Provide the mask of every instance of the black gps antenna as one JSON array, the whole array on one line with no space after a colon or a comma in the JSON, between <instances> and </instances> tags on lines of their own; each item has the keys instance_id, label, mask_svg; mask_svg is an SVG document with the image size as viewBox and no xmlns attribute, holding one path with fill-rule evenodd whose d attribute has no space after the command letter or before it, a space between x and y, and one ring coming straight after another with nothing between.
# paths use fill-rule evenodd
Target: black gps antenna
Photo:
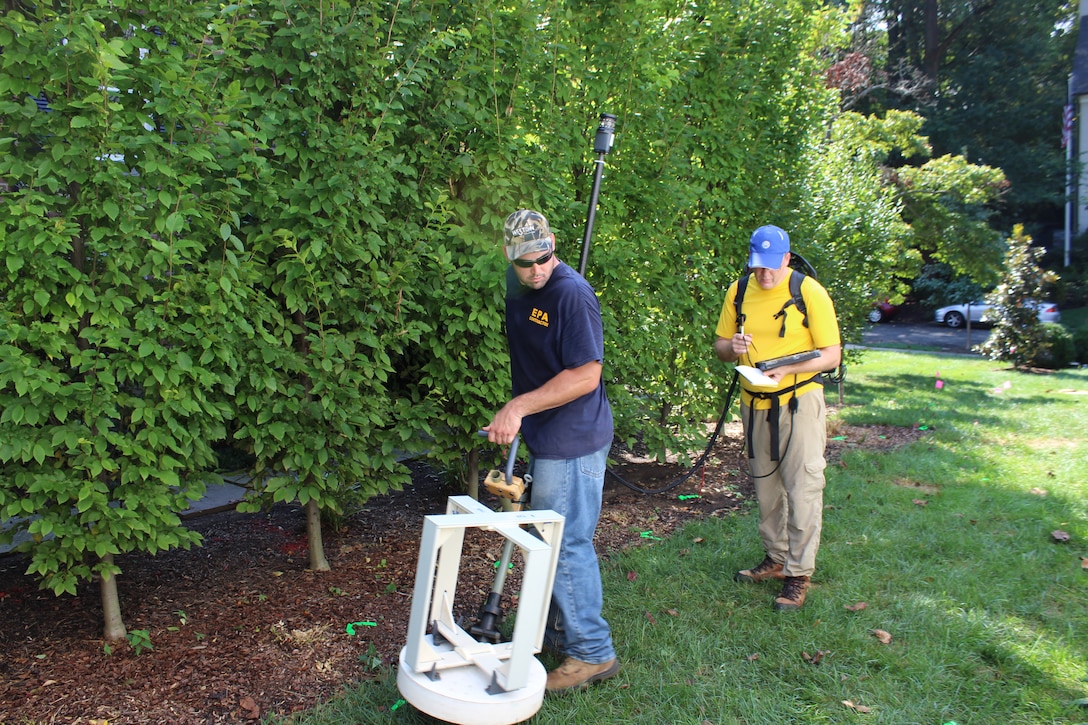
<instances>
[{"instance_id":1,"label":"black gps antenna","mask_svg":"<svg viewBox=\"0 0 1088 725\"><path fill-rule=\"evenodd\" d=\"M582 246L581 257L579 265L579 273L584 277L600 188L604 167L604 157L611 149L617 116L602 112L594 143L594 150L598 155L587 216Z\"/></svg>"}]
</instances>

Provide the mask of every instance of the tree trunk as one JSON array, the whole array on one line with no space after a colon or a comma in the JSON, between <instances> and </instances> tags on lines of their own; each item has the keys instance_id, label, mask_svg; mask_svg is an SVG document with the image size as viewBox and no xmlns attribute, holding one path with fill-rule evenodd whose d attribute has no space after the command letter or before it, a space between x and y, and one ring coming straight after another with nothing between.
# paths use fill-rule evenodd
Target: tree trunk
<instances>
[{"instance_id":1,"label":"tree trunk","mask_svg":"<svg viewBox=\"0 0 1088 725\"><path fill-rule=\"evenodd\" d=\"M926 0L924 8L924 30L923 71L926 77L931 83L936 84L942 54L943 50L940 45L938 6L937 0Z\"/></svg>"},{"instance_id":2,"label":"tree trunk","mask_svg":"<svg viewBox=\"0 0 1088 725\"><path fill-rule=\"evenodd\" d=\"M321 524L321 510L317 502L312 499L305 505L310 564L311 571L330 571L331 568L324 554Z\"/></svg>"},{"instance_id":3,"label":"tree trunk","mask_svg":"<svg viewBox=\"0 0 1088 725\"><path fill-rule=\"evenodd\" d=\"M100 591L104 624L104 638L108 641L117 641L125 639L127 631L121 615L116 576L109 574L101 574L100 579ZM101 558L107 564L113 564L113 554L107 554Z\"/></svg>"}]
</instances>

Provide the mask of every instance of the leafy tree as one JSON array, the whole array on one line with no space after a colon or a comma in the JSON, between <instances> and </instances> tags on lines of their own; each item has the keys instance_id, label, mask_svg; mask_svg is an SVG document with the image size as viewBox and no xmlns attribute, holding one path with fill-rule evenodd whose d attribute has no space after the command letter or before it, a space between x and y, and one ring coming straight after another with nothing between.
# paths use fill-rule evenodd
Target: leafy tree
<instances>
[{"instance_id":1,"label":"leafy tree","mask_svg":"<svg viewBox=\"0 0 1088 725\"><path fill-rule=\"evenodd\" d=\"M450 4L427 16L434 30L445 42L427 49L424 61L415 65L423 75L400 148L431 184L420 187L419 279L428 281L412 288L423 318L434 323L397 361L396 392L417 401L417 427L428 435L428 459L475 495L482 454L495 456L482 462L498 464L499 451L481 448L476 434L510 394L509 362L503 330L504 258L501 249L505 215L521 207L537 207L549 216L564 258L567 238L562 221L571 192L563 173L567 156L583 138L583 126L563 126L563 106L549 107L547 93L556 71L547 64L560 62L549 50L553 32L535 4L479 3Z\"/></svg>"},{"instance_id":2,"label":"leafy tree","mask_svg":"<svg viewBox=\"0 0 1088 725\"><path fill-rule=\"evenodd\" d=\"M912 293L920 306L924 309L931 311L948 304L972 301L981 299L986 291L981 285L965 276L956 274L949 264L942 263L929 263L924 265L920 273L911 285Z\"/></svg>"},{"instance_id":3,"label":"leafy tree","mask_svg":"<svg viewBox=\"0 0 1088 725\"><path fill-rule=\"evenodd\" d=\"M254 275L250 311L255 334L244 356L245 374L239 383L236 440L247 442L256 459L250 493L241 510L252 511L267 502L297 502L306 508L311 570L329 570L322 543L321 513L340 514L345 507L410 480L397 454L410 453L417 440L410 399L391 397L387 390L396 373L393 361L431 325L418 312L413 290L419 231L417 190L419 170L407 162L400 146L410 115L401 111L421 84L418 50L401 48L401 33L426 35L410 12L393 24L381 5L252 3L247 12L260 19L263 32L239 50L240 70L232 78L252 105L253 134L245 151L257 161L240 163L252 175L237 234L249 252Z\"/></svg>"},{"instance_id":4,"label":"leafy tree","mask_svg":"<svg viewBox=\"0 0 1088 725\"><path fill-rule=\"evenodd\" d=\"M746 248L747 235L771 206L782 216L794 214L805 139L812 124L820 122L831 98L820 82L817 27L830 27L837 19L816 11L816 3L709 2L697 10L656 2L512 6L479 3L434 16L440 27L466 27L428 84L431 114L419 127L427 140L406 148L438 148L453 165L432 156L428 172L448 180L449 194L432 199L433 228L447 230L420 259L425 278L436 280L434 298L424 303L434 319L446 320L403 358L409 366L397 381L438 408L430 426L435 455L457 468L466 437L487 421L509 391L505 341L501 336L502 287L501 224L508 211L534 205L549 215L563 260L576 264L593 172L591 141L600 111L619 116L617 142L608 162L587 273L601 297L606 329L606 374L621 437L641 438L660 455L705 436L703 421L716 402L722 371L710 367L709 342L725 288ZM749 64L739 62L741 48L758 48L767 57ZM615 33L615 27L640 27L641 33Z\"/></svg>"},{"instance_id":5,"label":"leafy tree","mask_svg":"<svg viewBox=\"0 0 1088 725\"><path fill-rule=\"evenodd\" d=\"M990 204L999 197L1005 186L1005 178L1000 169L970 164L963 157L943 156L928 161L919 167L900 167L894 177L904 203L904 219L911 224L915 246L934 259L948 263L959 272L967 275L985 285L992 281L996 270L995 261L1000 253L999 239L987 223L990 216Z\"/></svg>"},{"instance_id":6,"label":"leafy tree","mask_svg":"<svg viewBox=\"0 0 1088 725\"><path fill-rule=\"evenodd\" d=\"M1036 309L1029 301L1041 301L1045 298L1044 286L1054 280L1054 275L1041 269L1037 264L1044 251L1032 244L1032 239L1024 234L1022 227L1017 226L1009 239L1005 259L1005 271L1001 283L986 299L992 306L991 313L994 325L990 336L979 350L991 359L1008 361L1019 367L1031 361L1038 355L1044 356L1049 343Z\"/></svg>"},{"instance_id":7,"label":"leafy tree","mask_svg":"<svg viewBox=\"0 0 1088 725\"><path fill-rule=\"evenodd\" d=\"M869 109L898 108L915 110L926 118L925 131L937 157L956 154L973 163L1002 169L1011 186L991 224L1006 233L1017 220L1040 232L1061 226L1065 168L1060 144L1061 112L1067 96L1066 79L1072 64L1077 7L1066 0L932 0L922 3L905 0L866 0L855 26L856 50L879 70L881 92L865 93Z\"/></svg>"},{"instance_id":8,"label":"leafy tree","mask_svg":"<svg viewBox=\"0 0 1088 725\"><path fill-rule=\"evenodd\" d=\"M996 265L988 261L1000 253L1000 246L986 223L988 204L997 198L1003 186L1001 171L967 164L960 156L930 159L927 139L918 134L924 119L910 112L889 111L882 119L844 111L830 124L828 133L813 144L805 206L800 238L811 240L813 253L811 261L821 272L821 280L832 292L846 340L855 336L874 297L893 298L904 293L909 282L919 275L924 259L940 259L961 272L983 279L996 277ZM894 169L887 166L891 157L909 158L915 164Z\"/></svg>"},{"instance_id":9,"label":"leafy tree","mask_svg":"<svg viewBox=\"0 0 1088 725\"><path fill-rule=\"evenodd\" d=\"M897 129L892 119L880 120L847 111L813 134L802 214L794 245L817 270L819 278L833 296L844 339L857 339L873 299L895 298L901 294L902 280L911 278L917 269L919 255L912 245L911 227L902 219L903 202L895 185L887 183L886 160L892 152L925 151L924 143L912 131Z\"/></svg>"},{"instance_id":10,"label":"leafy tree","mask_svg":"<svg viewBox=\"0 0 1088 725\"><path fill-rule=\"evenodd\" d=\"M230 155L232 137L244 134L245 98L216 79L237 57L231 53L213 54L203 41L212 32L226 51L245 22L189 3L163 3L153 13L119 4L76 3L59 13L48 3L11 10L0 19L0 117L6 136L0 140L0 174L9 189L0 203L0 361L0 518L13 520L16 526L0 534L8 541L20 530L32 537L16 549L29 553L29 571L57 593L75 593L79 580L99 579L105 616L105 636L113 641L125 635L117 593L118 555L139 551L151 553L200 542L199 535L184 528L178 514L203 495L214 441L223 438L241 357L240 330L245 330L237 240L217 233L241 202L237 180L218 161Z\"/></svg>"},{"instance_id":11,"label":"leafy tree","mask_svg":"<svg viewBox=\"0 0 1088 725\"><path fill-rule=\"evenodd\" d=\"M714 328L728 284L738 276L746 260L748 236L757 225L774 222L791 229L797 220L806 141L812 128L822 126L833 100L821 81L818 47L825 28L839 21L812 3L712 2L682 11L668 10L668 4L638 4L645 16L632 17L636 10L624 5L621 17L603 16L604 28L639 27L645 32L599 34L608 40L584 72L600 74L600 87L618 89L614 103L620 131L605 182L594 245L587 274L601 296L608 342L606 371L620 437L630 443L640 439L655 455L685 451L705 441L705 419L718 413L725 372L710 353Z\"/></svg>"}]
</instances>

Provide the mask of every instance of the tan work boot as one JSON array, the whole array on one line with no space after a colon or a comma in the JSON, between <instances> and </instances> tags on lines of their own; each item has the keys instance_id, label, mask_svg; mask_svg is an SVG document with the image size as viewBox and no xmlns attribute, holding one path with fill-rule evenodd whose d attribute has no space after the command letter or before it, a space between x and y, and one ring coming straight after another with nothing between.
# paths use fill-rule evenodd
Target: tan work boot
<instances>
[{"instance_id":1,"label":"tan work boot","mask_svg":"<svg viewBox=\"0 0 1088 725\"><path fill-rule=\"evenodd\" d=\"M561 665L547 675L546 688L548 692L555 693L585 689L592 683L610 678L617 674L620 668L618 660L614 658L606 662L598 664L589 664L568 656Z\"/></svg>"},{"instance_id":2,"label":"tan work boot","mask_svg":"<svg viewBox=\"0 0 1088 725\"><path fill-rule=\"evenodd\" d=\"M806 576L793 577L787 576L781 593L774 601L774 609L780 611L789 611L798 610L803 606L810 583L810 577Z\"/></svg>"},{"instance_id":3,"label":"tan work boot","mask_svg":"<svg viewBox=\"0 0 1088 725\"><path fill-rule=\"evenodd\" d=\"M786 577L783 572L784 564L779 562L773 561L768 554L759 564L751 568L737 572L734 576L734 581L756 583L772 579L782 580Z\"/></svg>"}]
</instances>

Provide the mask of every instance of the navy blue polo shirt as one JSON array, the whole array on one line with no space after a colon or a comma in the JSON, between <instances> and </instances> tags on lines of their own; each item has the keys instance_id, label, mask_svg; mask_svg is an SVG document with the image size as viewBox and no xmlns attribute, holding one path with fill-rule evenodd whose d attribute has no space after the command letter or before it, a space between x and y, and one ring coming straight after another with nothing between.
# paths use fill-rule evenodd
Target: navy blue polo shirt
<instances>
[{"instance_id":1,"label":"navy blue polo shirt","mask_svg":"<svg viewBox=\"0 0 1088 725\"><path fill-rule=\"evenodd\" d=\"M510 353L513 396L537 389L563 370L576 368L593 361L603 362L604 352L603 330L599 302L593 290L583 277L565 263L559 262L545 286L537 291L521 285L512 266L507 271L506 322ZM545 459L564 459L585 456L611 444L613 437L612 411L602 382L596 389L560 407L526 416L522 422L522 437L534 456Z\"/></svg>"}]
</instances>

